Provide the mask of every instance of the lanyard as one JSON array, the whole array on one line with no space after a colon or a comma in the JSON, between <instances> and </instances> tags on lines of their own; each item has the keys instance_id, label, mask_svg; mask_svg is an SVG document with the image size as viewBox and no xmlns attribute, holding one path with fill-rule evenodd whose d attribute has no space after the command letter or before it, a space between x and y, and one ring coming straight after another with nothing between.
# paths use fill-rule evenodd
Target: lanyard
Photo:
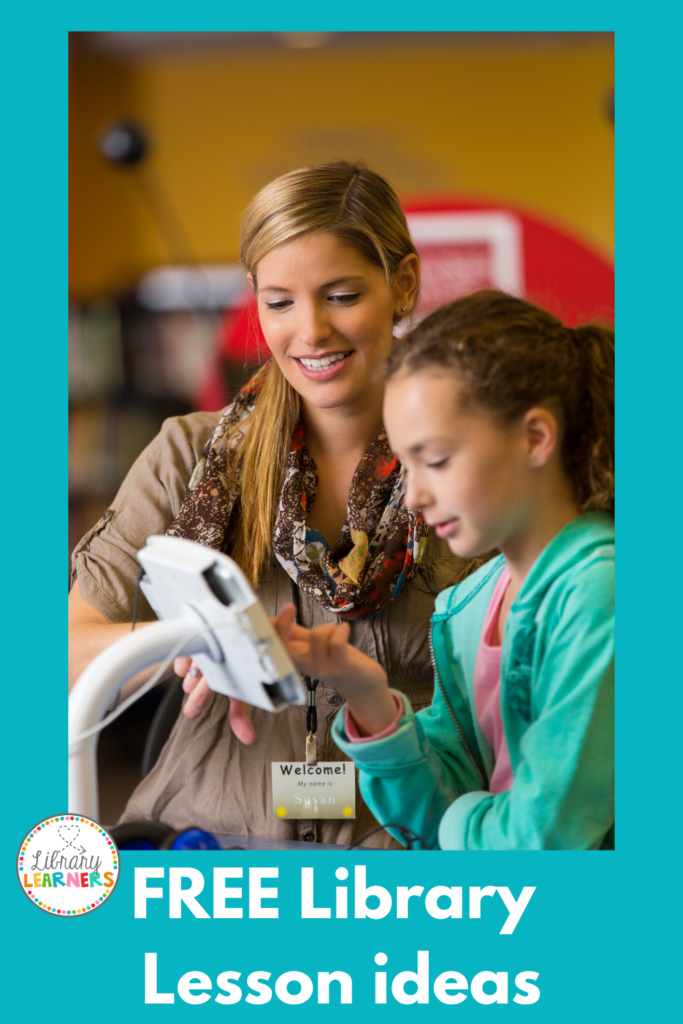
<instances>
[{"instance_id":1,"label":"lanyard","mask_svg":"<svg viewBox=\"0 0 683 1024\"><path fill-rule=\"evenodd\" d=\"M304 675L303 679L307 688L309 697L306 718L306 727L307 731L306 742L306 765L317 765L318 761L317 732L317 714L315 694L319 681ZM299 589L295 581L291 580L292 599L296 610L296 623L301 625L301 610Z\"/></svg>"}]
</instances>

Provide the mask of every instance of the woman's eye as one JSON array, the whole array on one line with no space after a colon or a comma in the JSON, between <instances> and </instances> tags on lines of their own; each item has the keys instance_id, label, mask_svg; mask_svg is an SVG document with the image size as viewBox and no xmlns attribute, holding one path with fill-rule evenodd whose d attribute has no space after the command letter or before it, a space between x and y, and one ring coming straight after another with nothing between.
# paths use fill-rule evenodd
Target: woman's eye
<instances>
[{"instance_id":1,"label":"woman's eye","mask_svg":"<svg viewBox=\"0 0 683 1024\"><path fill-rule=\"evenodd\" d=\"M427 468L434 469L439 469L445 467L448 461L448 457L444 457L444 458L438 461L427 464Z\"/></svg>"},{"instance_id":2,"label":"woman's eye","mask_svg":"<svg viewBox=\"0 0 683 1024\"><path fill-rule=\"evenodd\" d=\"M278 301L266 302L266 308L271 310L278 311L283 311L291 305L291 300L276 300Z\"/></svg>"},{"instance_id":3,"label":"woman's eye","mask_svg":"<svg viewBox=\"0 0 683 1024\"><path fill-rule=\"evenodd\" d=\"M360 297L360 293L344 293L340 294L336 294L329 296L330 300L338 304L344 305L353 303L355 301Z\"/></svg>"}]
</instances>

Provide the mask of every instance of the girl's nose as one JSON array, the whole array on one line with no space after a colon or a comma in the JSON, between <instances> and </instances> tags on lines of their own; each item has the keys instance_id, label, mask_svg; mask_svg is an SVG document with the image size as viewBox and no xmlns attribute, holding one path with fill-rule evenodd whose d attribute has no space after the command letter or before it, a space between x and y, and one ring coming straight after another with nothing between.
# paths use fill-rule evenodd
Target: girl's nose
<instances>
[{"instance_id":1,"label":"girl's nose","mask_svg":"<svg viewBox=\"0 0 683 1024\"><path fill-rule=\"evenodd\" d=\"M405 504L408 508L422 510L428 507L432 503L432 498L421 483L418 474L408 473L404 500Z\"/></svg>"}]
</instances>

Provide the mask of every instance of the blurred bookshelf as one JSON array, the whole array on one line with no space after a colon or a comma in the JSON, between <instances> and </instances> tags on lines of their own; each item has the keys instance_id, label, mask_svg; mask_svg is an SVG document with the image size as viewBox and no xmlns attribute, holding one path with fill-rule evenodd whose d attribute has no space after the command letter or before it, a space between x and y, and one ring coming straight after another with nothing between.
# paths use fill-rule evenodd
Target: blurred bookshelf
<instances>
[{"instance_id":1,"label":"blurred bookshelf","mask_svg":"<svg viewBox=\"0 0 683 1024\"><path fill-rule=\"evenodd\" d=\"M196 267L168 266L149 271L127 295L69 304L69 552L110 506L128 470L168 417L186 414L198 408L219 410L253 372L253 360L230 338L231 323L241 315L247 301L247 286L243 270L236 264Z\"/></svg>"},{"instance_id":2,"label":"blurred bookshelf","mask_svg":"<svg viewBox=\"0 0 683 1024\"><path fill-rule=\"evenodd\" d=\"M201 315L171 312L159 314L146 311L132 301L101 300L87 305L72 305L69 312L69 551L106 510L133 461L159 430L164 418L192 411L197 373L210 353L212 322L203 324Z\"/></svg>"}]
</instances>

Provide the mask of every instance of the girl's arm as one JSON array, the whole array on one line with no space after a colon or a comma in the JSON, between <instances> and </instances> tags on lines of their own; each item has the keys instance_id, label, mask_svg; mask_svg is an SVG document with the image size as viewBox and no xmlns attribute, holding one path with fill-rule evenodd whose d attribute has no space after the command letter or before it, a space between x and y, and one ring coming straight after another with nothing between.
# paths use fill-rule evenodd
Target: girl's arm
<instances>
[{"instance_id":1,"label":"girl's arm","mask_svg":"<svg viewBox=\"0 0 683 1024\"><path fill-rule=\"evenodd\" d=\"M454 802L440 823L439 836L442 847L461 849L599 849L614 822L614 562L605 557L585 568L568 588L552 615L531 696L532 720L520 738L520 761L513 766L514 784L508 792L495 795L475 791Z\"/></svg>"},{"instance_id":2,"label":"girl's arm","mask_svg":"<svg viewBox=\"0 0 683 1024\"><path fill-rule=\"evenodd\" d=\"M484 790L438 690L431 708L404 716L397 731L386 739L355 746L348 742L340 717L334 724L334 740L357 762L364 799L380 822L400 822L411 827L431 844L447 849L599 849L614 822L614 637L613 560L604 558L582 571L548 615L550 622L543 639L544 648L534 676L530 725L518 719L520 760L513 764L514 784L508 792L493 794Z\"/></svg>"},{"instance_id":3,"label":"girl's arm","mask_svg":"<svg viewBox=\"0 0 683 1024\"><path fill-rule=\"evenodd\" d=\"M396 718L396 705L389 689L386 673L381 666L349 643L350 629L348 623L323 625L312 629L306 629L294 623L295 607L289 603L272 623L298 668L312 677L324 679L332 683L346 699L348 707L362 736L371 736L384 731Z\"/></svg>"},{"instance_id":4,"label":"girl's arm","mask_svg":"<svg viewBox=\"0 0 683 1024\"><path fill-rule=\"evenodd\" d=\"M452 802L464 792L477 787L477 777L464 748L453 742L453 727L447 708L437 694L433 705L420 714L427 716L428 722L413 714L407 699L401 694L397 694L407 710L396 731L385 739L354 744L345 733L345 714L336 716L333 727L334 740L361 768L360 785L364 797L379 822L394 822L410 826L432 846L436 844L439 821ZM294 608L289 604L273 623L298 668L305 673L330 681L346 697L347 706L362 736L371 737L384 731L396 719L396 705L383 668L348 643L349 629L347 625L326 625L309 630L293 624Z\"/></svg>"}]
</instances>

